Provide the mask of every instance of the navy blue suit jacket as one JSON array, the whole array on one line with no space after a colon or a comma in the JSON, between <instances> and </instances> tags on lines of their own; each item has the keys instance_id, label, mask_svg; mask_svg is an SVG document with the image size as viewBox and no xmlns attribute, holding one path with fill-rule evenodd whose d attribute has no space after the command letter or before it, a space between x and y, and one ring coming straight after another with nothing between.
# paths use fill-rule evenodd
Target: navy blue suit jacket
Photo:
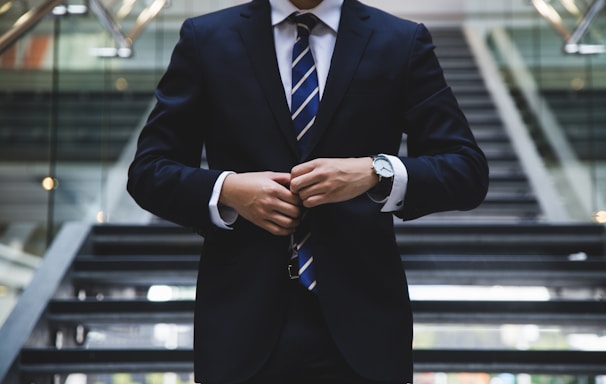
<instances>
[{"instance_id":1,"label":"navy blue suit jacket","mask_svg":"<svg viewBox=\"0 0 606 384\"><path fill-rule=\"evenodd\" d=\"M157 103L140 137L138 150L129 172L128 190L142 207L161 217L194 229L204 236L197 290L195 321L195 368L197 380L213 383L231 383L253 375L267 359L279 335L285 311L289 238L272 235L239 217L232 231L220 230L211 223L208 204L215 181L222 170L288 172L299 162L322 157L361 157L380 153L399 154L407 169L409 180L405 199L396 216L408 220L439 211L472 209L482 201L487 189L487 164L443 75L429 34L423 25L400 19L352 0L345 0L335 49L327 82L307 153L298 153L295 135L276 60L268 0L256 1L185 21L168 68L157 89ZM347 361L360 374L372 379L412 381L412 318L405 275L395 239L392 214L380 212L380 206L364 195L346 202L324 205L310 210L315 266L322 309L334 339ZM407 135L407 153L399 153L403 134ZM200 168L203 147L209 166Z\"/></svg>"}]
</instances>

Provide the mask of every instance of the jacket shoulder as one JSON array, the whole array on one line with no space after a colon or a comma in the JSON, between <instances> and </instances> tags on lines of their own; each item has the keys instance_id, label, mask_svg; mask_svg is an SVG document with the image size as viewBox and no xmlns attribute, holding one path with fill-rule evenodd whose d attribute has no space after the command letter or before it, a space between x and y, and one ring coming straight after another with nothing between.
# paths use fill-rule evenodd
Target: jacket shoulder
<instances>
[{"instance_id":1,"label":"jacket shoulder","mask_svg":"<svg viewBox=\"0 0 606 384\"><path fill-rule=\"evenodd\" d=\"M254 1L218 10L205 14L189 18L184 22L191 23L195 28L214 29L223 29L241 21L241 18L247 18L256 11L265 9L269 11L269 6L267 2L262 0L256 0Z\"/></svg>"},{"instance_id":2,"label":"jacket shoulder","mask_svg":"<svg viewBox=\"0 0 606 384\"><path fill-rule=\"evenodd\" d=\"M384 38L388 37L388 40L404 44L411 43L416 40L419 39L425 42L431 42L431 35L426 26L422 23L397 16L375 7L360 3L356 0L345 0L345 3L358 9L358 14L367 21L374 31Z\"/></svg>"}]
</instances>

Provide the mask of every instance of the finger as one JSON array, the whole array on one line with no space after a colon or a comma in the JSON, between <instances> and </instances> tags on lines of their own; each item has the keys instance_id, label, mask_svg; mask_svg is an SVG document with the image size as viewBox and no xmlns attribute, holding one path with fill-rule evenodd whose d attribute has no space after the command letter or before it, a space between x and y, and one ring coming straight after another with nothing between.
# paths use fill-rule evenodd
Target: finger
<instances>
[{"instance_id":1,"label":"finger","mask_svg":"<svg viewBox=\"0 0 606 384\"><path fill-rule=\"evenodd\" d=\"M291 234L291 230L286 229L281 227L270 221L267 221L263 223L262 228L274 235L281 236L286 236Z\"/></svg>"},{"instance_id":2,"label":"finger","mask_svg":"<svg viewBox=\"0 0 606 384\"><path fill-rule=\"evenodd\" d=\"M301 214L301 209L302 203L298 196L296 196L295 203L290 202L281 200L276 200L268 207L269 209L266 215L268 217L274 216L272 215L277 214L293 219L297 219Z\"/></svg>"},{"instance_id":3,"label":"finger","mask_svg":"<svg viewBox=\"0 0 606 384\"><path fill-rule=\"evenodd\" d=\"M278 189L276 193L277 198L283 201L291 204L297 206L301 204L300 198L290 190L291 176L289 173L283 173L271 172L271 179L275 182L286 188L282 189Z\"/></svg>"},{"instance_id":4,"label":"finger","mask_svg":"<svg viewBox=\"0 0 606 384\"><path fill-rule=\"evenodd\" d=\"M292 168L290 175L291 175L291 179L309 173L315 168L318 161L318 159L316 159L303 163L299 164L296 166Z\"/></svg>"},{"instance_id":5,"label":"finger","mask_svg":"<svg viewBox=\"0 0 606 384\"><path fill-rule=\"evenodd\" d=\"M270 221L277 226L285 230L294 230L299 225L300 221L299 219L290 217L280 214L276 213L275 215L268 219Z\"/></svg>"},{"instance_id":6,"label":"finger","mask_svg":"<svg viewBox=\"0 0 606 384\"><path fill-rule=\"evenodd\" d=\"M274 197L278 199L281 202L286 204L287 205L295 207L299 206L301 203L300 197L287 188L284 188L277 191Z\"/></svg>"},{"instance_id":7,"label":"finger","mask_svg":"<svg viewBox=\"0 0 606 384\"><path fill-rule=\"evenodd\" d=\"M283 236L292 234L295 230L298 225L298 221L293 220L278 216L265 220L263 227L272 234L277 235Z\"/></svg>"},{"instance_id":8,"label":"finger","mask_svg":"<svg viewBox=\"0 0 606 384\"><path fill-rule=\"evenodd\" d=\"M291 179L290 190L294 193L300 194L304 190L313 186L317 183L316 177L313 171L316 169L311 169L310 172L303 173Z\"/></svg>"},{"instance_id":9,"label":"finger","mask_svg":"<svg viewBox=\"0 0 606 384\"><path fill-rule=\"evenodd\" d=\"M291 173L273 172L271 174L271 179L283 186L287 187L290 185L291 177Z\"/></svg>"},{"instance_id":10,"label":"finger","mask_svg":"<svg viewBox=\"0 0 606 384\"><path fill-rule=\"evenodd\" d=\"M311 196L320 195L326 193L328 185L320 176L306 177L308 176L301 176L300 184L297 185L298 189L297 194L302 201L308 200Z\"/></svg>"},{"instance_id":11,"label":"finger","mask_svg":"<svg viewBox=\"0 0 606 384\"><path fill-rule=\"evenodd\" d=\"M309 196L309 197L302 200L303 204L303 206L307 208L311 208L331 202L327 199L328 195L326 194L321 193L323 194L317 194Z\"/></svg>"}]
</instances>

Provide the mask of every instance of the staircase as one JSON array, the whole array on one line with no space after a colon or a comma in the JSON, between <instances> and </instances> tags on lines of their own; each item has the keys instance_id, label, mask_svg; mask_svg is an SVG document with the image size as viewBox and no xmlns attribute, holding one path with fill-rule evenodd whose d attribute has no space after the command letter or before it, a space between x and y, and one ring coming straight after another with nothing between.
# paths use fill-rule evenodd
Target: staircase
<instances>
[{"instance_id":1,"label":"staircase","mask_svg":"<svg viewBox=\"0 0 606 384\"><path fill-rule=\"evenodd\" d=\"M463 221L488 222L535 222L541 220L540 207L498 115L494 104L476 65L474 58L461 31L449 28L432 30L432 34L436 47L436 53L443 67L446 79L453 90L479 144L487 156L490 170L490 182L488 194L483 204L475 210L461 214L460 212L451 212L429 216L426 221L440 221L459 222Z\"/></svg>"},{"instance_id":2,"label":"staircase","mask_svg":"<svg viewBox=\"0 0 606 384\"><path fill-rule=\"evenodd\" d=\"M493 372L597 375L606 373L606 352L579 351L570 346L560 347L574 331L598 332L606 321L606 301L591 299L606 294L606 234L603 227L588 225L576 226L524 225L427 225L399 226L397 238L411 287L416 326L415 363L417 372ZM193 297L199 251L203 239L185 229L170 225L130 226L88 226L84 224L67 224L46 256L39 273L0 333L0 355L16 359L5 382L40 383L63 382L71 374L85 374L93 382L111 382L112 375L125 374L133 380L138 376L169 372L188 380L191 372ZM544 286L546 297L511 300L449 298L444 290L444 300L426 299L414 291L430 287L435 284L468 287ZM521 351L499 336L503 326L523 329L528 324L548 328L530 348ZM540 348L553 337L555 331L558 337L549 348ZM0 366L0 373L9 364L5 360ZM580 298L573 298L580 292L589 292Z\"/></svg>"}]
</instances>

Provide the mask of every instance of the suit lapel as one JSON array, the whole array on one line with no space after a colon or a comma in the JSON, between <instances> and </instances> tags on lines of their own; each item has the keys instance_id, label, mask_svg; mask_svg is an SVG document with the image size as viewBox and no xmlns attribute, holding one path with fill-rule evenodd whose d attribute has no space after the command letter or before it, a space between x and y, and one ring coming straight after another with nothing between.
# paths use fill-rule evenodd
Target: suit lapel
<instances>
[{"instance_id":1,"label":"suit lapel","mask_svg":"<svg viewBox=\"0 0 606 384\"><path fill-rule=\"evenodd\" d=\"M289 109L285 99L284 91L275 54L274 38L271 23L270 3L266 0L254 0L250 5L241 15L243 21L239 27L239 33L247 52L264 95L293 154L302 161L306 160L320 140L323 134L330 126L330 122L340 103L362 57L368 42L372 33L372 29L367 21L369 16L364 6L355 0L344 0L338 35L324 92L314 127L313 127L307 152L300 155Z\"/></svg>"},{"instance_id":2,"label":"suit lapel","mask_svg":"<svg viewBox=\"0 0 606 384\"><path fill-rule=\"evenodd\" d=\"M296 158L300 157L296 138L288 105L285 98L283 86L276 57L269 2L265 0L254 0L246 11L242 12L241 16L243 20L239 27L239 33L247 52L264 95L293 154Z\"/></svg>"},{"instance_id":3,"label":"suit lapel","mask_svg":"<svg viewBox=\"0 0 606 384\"><path fill-rule=\"evenodd\" d=\"M372 33L372 29L367 21L369 16L364 6L354 0L344 0L337 39L325 88L314 127L312 129L308 151L302 155L302 160L306 160L320 140L324 132L329 128L332 117L338 108L341 101L356 70Z\"/></svg>"}]
</instances>

